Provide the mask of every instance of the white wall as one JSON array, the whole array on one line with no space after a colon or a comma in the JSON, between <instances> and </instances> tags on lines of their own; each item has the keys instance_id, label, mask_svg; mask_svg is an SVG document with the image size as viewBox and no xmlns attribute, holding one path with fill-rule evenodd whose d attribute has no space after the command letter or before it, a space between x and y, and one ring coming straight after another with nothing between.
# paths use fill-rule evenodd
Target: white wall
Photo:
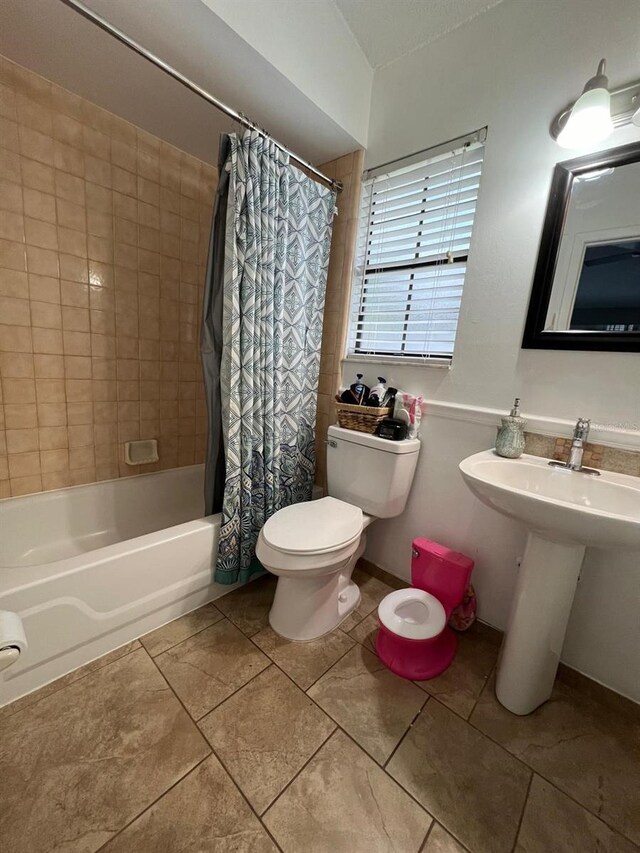
<instances>
[{"instance_id":1,"label":"white wall","mask_svg":"<svg viewBox=\"0 0 640 853\"><path fill-rule=\"evenodd\" d=\"M356 139L361 146L366 146L373 70L334 2L303 2L293 0L203 0L214 12L335 121Z\"/></svg>"},{"instance_id":2,"label":"white wall","mask_svg":"<svg viewBox=\"0 0 640 853\"><path fill-rule=\"evenodd\" d=\"M612 87L640 77L638 43L640 4L635 0L569 0L508 0L454 32L375 73L367 165L374 166L452 138L487 124L489 128L484 169L453 365L450 370L408 366L387 368L387 376L394 384L433 399L507 409L515 395L522 397L525 412L570 419L585 415L605 424L640 421L640 354L536 351L519 349L552 171L555 163L575 155L558 148L547 132L553 116L579 93L601 57L606 55ZM410 539L421 534L434 537L477 557L476 579L482 618L504 628L524 539L522 526L495 516L467 493L456 468L461 458L494 444L495 431L482 425L431 417L426 417L423 448L409 505L402 517L372 525L367 557L390 571L408 579ZM567 663L621 692L640 700L640 558L636 553L588 552L562 656ZM604 148L640 139L640 129L617 130ZM356 371L354 365L346 363L347 378ZM366 376L377 376L378 366L371 366Z\"/></svg>"}]
</instances>

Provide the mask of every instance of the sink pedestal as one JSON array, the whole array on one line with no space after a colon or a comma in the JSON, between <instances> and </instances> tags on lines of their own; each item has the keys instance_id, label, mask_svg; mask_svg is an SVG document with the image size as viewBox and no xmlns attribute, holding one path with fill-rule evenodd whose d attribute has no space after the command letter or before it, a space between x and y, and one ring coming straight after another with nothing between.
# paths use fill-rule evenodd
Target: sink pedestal
<instances>
[{"instance_id":1,"label":"sink pedestal","mask_svg":"<svg viewBox=\"0 0 640 853\"><path fill-rule=\"evenodd\" d=\"M496 684L496 695L501 704L516 715L527 715L550 698L585 551L585 546L551 541L531 531L528 538L499 660Z\"/></svg>"}]
</instances>

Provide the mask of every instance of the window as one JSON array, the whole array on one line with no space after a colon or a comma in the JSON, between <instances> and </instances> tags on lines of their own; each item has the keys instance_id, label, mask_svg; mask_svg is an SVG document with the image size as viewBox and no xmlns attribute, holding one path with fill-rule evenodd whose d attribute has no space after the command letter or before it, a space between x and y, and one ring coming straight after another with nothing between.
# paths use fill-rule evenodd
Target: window
<instances>
[{"instance_id":1,"label":"window","mask_svg":"<svg viewBox=\"0 0 640 853\"><path fill-rule=\"evenodd\" d=\"M356 254L356 263L352 297L348 352L353 355L408 357L450 361L452 356L476 206L486 133L485 128L471 135L365 173Z\"/></svg>"}]
</instances>

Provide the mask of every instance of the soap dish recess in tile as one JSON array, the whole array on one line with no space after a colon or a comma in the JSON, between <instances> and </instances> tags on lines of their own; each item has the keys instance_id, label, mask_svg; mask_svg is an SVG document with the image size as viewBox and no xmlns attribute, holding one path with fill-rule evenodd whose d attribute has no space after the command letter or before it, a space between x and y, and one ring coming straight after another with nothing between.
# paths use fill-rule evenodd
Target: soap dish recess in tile
<instances>
[{"instance_id":1,"label":"soap dish recess in tile","mask_svg":"<svg viewBox=\"0 0 640 853\"><path fill-rule=\"evenodd\" d=\"M125 460L128 465L136 465L153 463L159 461L158 448L158 443L156 439L130 441L125 443Z\"/></svg>"}]
</instances>

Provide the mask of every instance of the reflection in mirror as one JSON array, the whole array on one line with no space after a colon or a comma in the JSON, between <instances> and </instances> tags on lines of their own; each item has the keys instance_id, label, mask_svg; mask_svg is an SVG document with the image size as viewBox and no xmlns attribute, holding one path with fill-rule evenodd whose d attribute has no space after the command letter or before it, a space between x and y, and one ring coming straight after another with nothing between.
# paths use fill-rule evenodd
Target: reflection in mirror
<instances>
[{"instance_id":1,"label":"reflection in mirror","mask_svg":"<svg viewBox=\"0 0 640 853\"><path fill-rule=\"evenodd\" d=\"M622 166L588 172L574 179L563 229L544 331L640 332L640 162Z\"/></svg>"},{"instance_id":2,"label":"reflection in mirror","mask_svg":"<svg viewBox=\"0 0 640 853\"><path fill-rule=\"evenodd\" d=\"M640 240L592 245L586 247L575 299L568 328L595 331L610 331L623 332L640 331Z\"/></svg>"}]
</instances>

